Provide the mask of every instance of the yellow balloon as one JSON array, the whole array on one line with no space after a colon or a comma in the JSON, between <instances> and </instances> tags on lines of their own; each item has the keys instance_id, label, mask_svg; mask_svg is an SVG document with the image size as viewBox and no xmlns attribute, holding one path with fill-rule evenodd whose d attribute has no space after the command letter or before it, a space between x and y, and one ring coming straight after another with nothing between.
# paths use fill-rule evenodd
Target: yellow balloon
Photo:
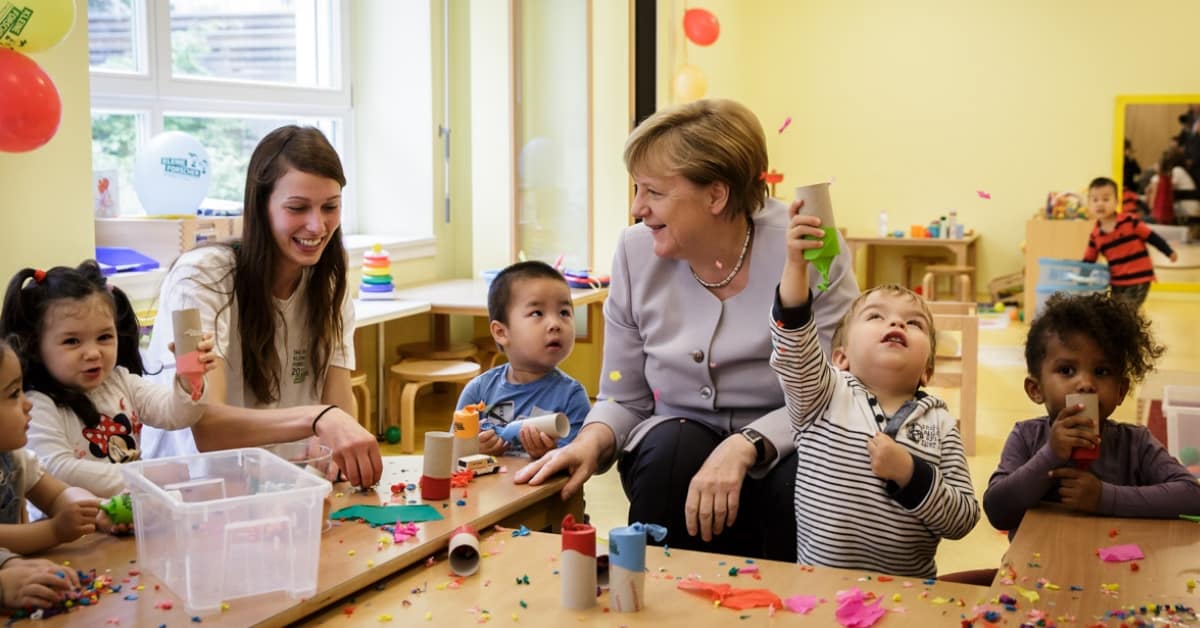
<instances>
[{"instance_id":1,"label":"yellow balloon","mask_svg":"<svg viewBox=\"0 0 1200 628\"><path fill-rule=\"evenodd\" d=\"M39 52L52 48L63 40L73 28L76 8L74 0L0 0L0 45L23 53Z\"/></svg>"},{"instance_id":2,"label":"yellow balloon","mask_svg":"<svg viewBox=\"0 0 1200 628\"><path fill-rule=\"evenodd\" d=\"M678 101L685 102L696 100L704 97L707 89L707 81L703 72L698 68L692 65L683 65L678 69L674 82L674 92Z\"/></svg>"}]
</instances>

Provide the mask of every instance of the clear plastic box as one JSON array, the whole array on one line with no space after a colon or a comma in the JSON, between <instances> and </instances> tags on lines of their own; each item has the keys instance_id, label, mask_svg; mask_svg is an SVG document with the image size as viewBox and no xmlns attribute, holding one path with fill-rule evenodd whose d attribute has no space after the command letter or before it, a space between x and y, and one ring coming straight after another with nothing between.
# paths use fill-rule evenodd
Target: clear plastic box
<instances>
[{"instance_id":1,"label":"clear plastic box","mask_svg":"<svg viewBox=\"0 0 1200 628\"><path fill-rule=\"evenodd\" d=\"M1039 273L1037 289L1054 288L1058 291L1083 292L1101 291L1108 288L1110 276L1108 267L1104 265L1071 260L1048 258L1043 257L1038 260Z\"/></svg>"},{"instance_id":2,"label":"clear plastic box","mask_svg":"<svg viewBox=\"0 0 1200 628\"><path fill-rule=\"evenodd\" d=\"M1164 387L1162 404L1167 430L1167 448L1169 453L1181 461L1195 476L1200 477L1200 386L1183 386L1169 385Z\"/></svg>"},{"instance_id":3,"label":"clear plastic box","mask_svg":"<svg viewBox=\"0 0 1200 628\"><path fill-rule=\"evenodd\" d=\"M119 465L132 496L138 558L141 568L154 574L182 599L189 614L219 612L222 601L283 590L293 599L315 595L323 518L322 503L332 484L263 449L238 449L187 456L140 461Z\"/></svg>"}]
</instances>

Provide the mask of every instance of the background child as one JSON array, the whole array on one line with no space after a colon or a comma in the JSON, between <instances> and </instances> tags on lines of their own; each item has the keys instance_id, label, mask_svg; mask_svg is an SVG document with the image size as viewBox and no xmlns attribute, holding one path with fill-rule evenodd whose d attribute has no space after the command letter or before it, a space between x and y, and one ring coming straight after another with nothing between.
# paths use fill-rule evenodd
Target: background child
<instances>
[{"instance_id":1,"label":"background child","mask_svg":"<svg viewBox=\"0 0 1200 628\"><path fill-rule=\"evenodd\" d=\"M468 383L458 401L458 408L483 401L488 408L481 416L480 451L491 455L525 450L535 460L553 448L569 443L579 431L590 408L589 397L581 384L556 367L570 355L575 340L574 313L569 286L557 270L539 260L514 264L504 269L493 279L489 288L488 307L492 337L507 356L508 362L488 370ZM570 419L570 433L557 441L527 425L519 432L520 444L508 444L497 436L496 429L516 419L555 412L565 413Z\"/></svg>"},{"instance_id":2,"label":"background child","mask_svg":"<svg viewBox=\"0 0 1200 628\"><path fill-rule=\"evenodd\" d=\"M1015 532L1026 510L1043 500L1059 502L1075 510L1119 517L1175 517L1179 514L1200 512L1200 485L1143 426L1111 422L1107 419L1124 398L1132 382L1140 381L1164 350L1152 337L1149 322L1140 316L1132 304L1105 294L1055 295L1047 301L1044 312L1030 325L1025 351L1028 373L1024 387L1031 401L1045 405L1047 416L1018 422L1007 440L984 497L984 508L993 527ZM1098 397L1099 435L1092 434L1091 420L1079 415L1083 405L1065 406L1068 393L1095 393ZM1073 448L1099 446L1099 456L1086 471L1068 466Z\"/></svg>"},{"instance_id":3,"label":"background child","mask_svg":"<svg viewBox=\"0 0 1200 628\"><path fill-rule=\"evenodd\" d=\"M45 271L26 268L15 275L9 284L0 321L0 334L12 334L21 347L27 373L25 382L33 408L28 444L48 471L69 485L81 487L106 498L125 489L117 464L138 459L142 423L168 429L189 426L199 419L204 408L190 397L190 386L180 377L170 390L142 378L143 368L138 348L138 323L132 306L121 290L107 286L97 264L89 259L76 268L58 267ZM201 362L212 368L211 339L200 342Z\"/></svg>"},{"instance_id":4,"label":"background child","mask_svg":"<svg viewBox=\"0 0 1200 628\"><path fill-rule=\"evenodd\" d=\"M1114 295L1131 300L1138 306L1143 303L1155 278L1153 266L1144 242L1152 244L1173 261L1177 261L1177 255L1165 241L1138 218L1128 213L1117 214L1117 185L1113 180L1100 176L1089 184L1089 210L1096 223L1088 242L1083 258L1084 262L1094 262L1103 254L1109 265L1111 289Z\"/></svg>"},{"instance_id":5,"label":"background child","mask_svg":"<svg viewBox=\"0 0 1200 628\"><path fill-rule=\"evenodd\" d=\"M24 449L31 405L23 391L22 370L17 356L8 343L0 341L0 385L3 396L0 400L0 546L20 554L34 553L68 542L95 531L99 522L102 528L108 527L106 518L100 518L99 500L85 489L69 487L43 470L32 452ZM26 497L50 518L28 524L25 504Z\"/></svg>"},{"instance_id":6,"label":"background child","mask_svg":"<svg viewBox=\"0 0 1200 628\"><path fill-rule=\"evenodd\" d=\"M800 563L866 570L918 577L936 575L935 554L940 537L960 539L973 528L980 516L956 423L941 400L919 390L932 374L935 345L932 317L921 298L900 285L876 286L855 299L833 336L831 366L822 355L813 318L804 250L821 243L804 238L821 234L815 217L793 214L787 237L788 252L774 309L772 364L779 376L794 430L798 463L794 498L797 523L797 558Z\"/></svg>"}]
</instances>

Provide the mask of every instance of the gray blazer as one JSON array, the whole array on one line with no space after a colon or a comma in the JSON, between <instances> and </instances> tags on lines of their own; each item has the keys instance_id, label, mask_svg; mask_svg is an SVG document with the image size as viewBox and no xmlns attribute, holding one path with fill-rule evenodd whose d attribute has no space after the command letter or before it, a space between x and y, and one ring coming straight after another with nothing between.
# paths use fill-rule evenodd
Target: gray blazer
<instances>
[{"instance_id":1,"label":"gray blazer","mask_svg":"<svg viewBox=\"0 0 1200 628\"><path fill-rule=\"evenodd\" d=\"M752 469L751 476L760 477L795 448L780 381L769 365L771 311L786 254L787 205L769 198L764 208L753 216L755 230L746 289L722 302L694 280L687 262L656 257L650 230L640 223L626 228L618 241L612 266L610 293L604 305L605 323L604 358L598 399L584 423L604 423L614 432L618 454L632 451L646 432L659 423L682 416L701 422L727 434L749 425L771 440L778 455ZM838 236L842 251L832 266L829 291L814 293L814 311L822 346L827 356L834 328L859 292L846 243ZM810 267L810 285L819 284L819 273ZM614 461L603 461L605 470Z\"/></svg>"}]
</instances>

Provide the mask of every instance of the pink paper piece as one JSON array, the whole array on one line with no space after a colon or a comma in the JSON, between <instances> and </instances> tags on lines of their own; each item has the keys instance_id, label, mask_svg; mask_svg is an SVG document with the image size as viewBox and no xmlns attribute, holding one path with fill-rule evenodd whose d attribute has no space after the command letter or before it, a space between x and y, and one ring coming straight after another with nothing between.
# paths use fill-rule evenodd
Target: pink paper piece
<instances>
[{"instance_id":1,"label":"pink paper piece","mask_svg":"<svg viewBox=\"0 0 1200 628\"><path fill-rule=\"evenodd\" d=\"M1122 562L1142 559L1145 557L1139 546L1135 544L1123 544L1099 549L1099 555L1102 560L1108 562Z\"/></svg>"},{"instance_id":2,"label":"pink paper piece","mask_svg":"<svg viewBox=\"0 0 1200 628\"><path fill-rule=\"evenodd\" d=\"M789 127L792 122L791 116L788 116L783 122L778 131L779 134L781 134Z\"/></svg>"},{"instance_id":3,"label":"pink paper piece","mask_svg":"<svg viewBox=\"0 0 1200 628\"><path fill-rule=\"evenodd\" d=\"M816 596L806 595L794 595L784 600L785 607L791 612L801 614L808 614L818 603Z\"/></svg>"},{"instance_id":4,"label":"pink paper piece","mask_svg":"<svg viewBox=\"0 0 1200 628\"><path fill-rule=\"evenodd\" d=\"M738 568L738 574L746 574L759 573L759 569L757 565L746 565L746 566Z\"/></svg>"},{"instance_id":5,"label":"pink paper piece","mask_svg":"<svg viewBox=\"0 0 1200 628\"><path fill-rule=\"evenodd\" d=\"M393 531L393 543L400 543L404 542L418 534L418 529L415 523L410 523L408 524L396 524L396 525Z\"/></svg>"},{"instance_id":6,"label":"pink paper piece","mask_svg":"<svg viewBox=\"0 0 1200 628\"><path fill-rule=\"evenodd\" d=\"M836 597L838 606L835 612L835 616L839 624L847 628L868 628L876 623L886 612L882 605L882 598L878 599L872 604L864 604L865 594L861 589L854 587L850 589L837 592Z\"/></svg>"},{"instance_id":7,"label":"pink paper piece","mask_svg":"<svg viewBox=\"0 0 1200 628\"><path fill-rule=\"evenodd\" d=\"M977 190L976 192L980 199L991 200L991 194L983 190Z\"/></svg>"}]
</instances>

